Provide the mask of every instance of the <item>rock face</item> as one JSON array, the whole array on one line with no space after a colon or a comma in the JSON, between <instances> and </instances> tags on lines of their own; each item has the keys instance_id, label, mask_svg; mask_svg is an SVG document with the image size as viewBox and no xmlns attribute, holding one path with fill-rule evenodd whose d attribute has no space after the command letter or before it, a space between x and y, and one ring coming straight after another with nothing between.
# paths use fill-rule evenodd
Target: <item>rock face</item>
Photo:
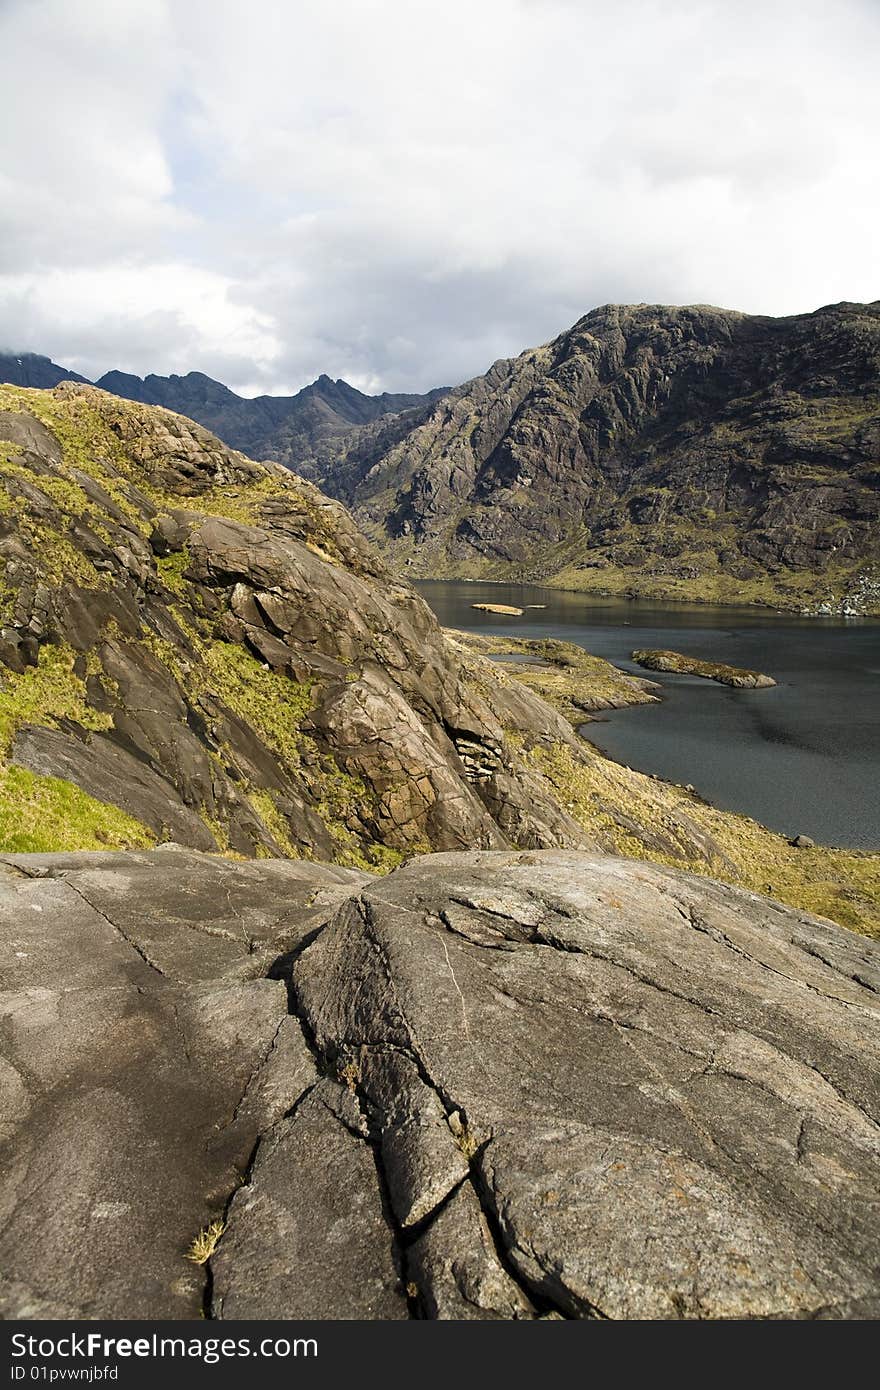
<instances>
[{"instance_id":1,"label":"rock face","mask_svg":"<svg viewBox=\"0 0 880 1390\"><path fill-rule=\"evenodd\" d=\"M389 866L414 849L586 845L589 838L521 757L522 737L576 741L567 723L528 692L509 688L487 666L447 641L425 603L391 575L341 507L279 466L254 464L190 422L153 407L132 406L91 387L66 385L52 393L0 390L0 546L6 568L0 596L0 662L6 671L0 701L0 835L0 848L28 850L178 842L197 849L225 848L243 855L307 854L357 865ZM95 807L115 807L117 820L102 819Z\"/></svg>"},{"instance_id":2,"label":"rock face","mask_svg":"<svg viewBox=\"0 0 880 1390\"><path fill-rule=\"evenodd\" d=\"M4 964L2 1027L6 1129L0 1203L0 1305L6 1317L165 1317L272 1318L848 1318L878 1315L878 1074L880 951L873 943L759 897L654 866L561 851L428 855L380 880L310 863L231 864L192 852L12 857L0 879ZM185 1260L191 1238L211 1220L226 1222L207 1274Z\"/></svg>"},{"instance_id":3,"label":"rock face","mask_svg":"<svg viewBox=\"0 0 880 1390\"><path fill-rule=\"evenodd\" d=\"M668 650L640 650L631 652L631 659L644 668L652 671L694 675L736 688L769 688L776 686L776 681L771 677L759 672L730 666L724 663L710 662Z\"/></svg>"},{"instance_id":4,"label":"rock face","mask_svg":"<svg viewBox=\"0 0 880 1390\"><path fill-rule=\"evenodd\" d=\"M707 307L609 306L594 310L548 345L502 362L418 414L369 427L321 480L322 488L352 505L356 517L397 563L420 575L552 580L569 588L681 598L856 611L880 610L878 527L880 493L880 303L838 305L787 319L762 318Z\"/></svg>"}]
</instances>

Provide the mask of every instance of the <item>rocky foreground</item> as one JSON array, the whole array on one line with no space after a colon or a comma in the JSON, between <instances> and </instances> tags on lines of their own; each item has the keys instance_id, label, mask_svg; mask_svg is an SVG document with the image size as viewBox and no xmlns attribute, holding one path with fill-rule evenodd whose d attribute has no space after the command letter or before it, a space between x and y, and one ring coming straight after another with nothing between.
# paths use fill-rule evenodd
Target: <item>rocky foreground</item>
<instances>
[{"instance_id":1,"label":"rocky foreground","mask_svg":"<svg viewBox=\"0 0 880 1390\"><path fill-rule=\"evenodd\" d=\"M878 945L766 899L666 868L571 851L425 855L383 878L306 861L239 862L172 848L146 852L5 856L0 871L4 1144L0 1158L0 1310L6 1318L538 1318L855 1318L879 1314ZM187 1260L195 1238L211 1227L207 1265Z\"/></svg>"}]
</instances>

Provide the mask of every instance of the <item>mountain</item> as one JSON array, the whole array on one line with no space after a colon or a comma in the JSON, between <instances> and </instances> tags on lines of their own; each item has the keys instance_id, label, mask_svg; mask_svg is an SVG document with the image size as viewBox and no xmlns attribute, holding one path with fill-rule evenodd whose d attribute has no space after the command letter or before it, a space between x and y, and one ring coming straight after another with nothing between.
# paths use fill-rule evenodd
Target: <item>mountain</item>
<instances>
[{"instance_id":1,"label":"mountain","mask_svg":"<svg viewBox=\"0 0 880 1390\"><path fill-rule=\"evenodd\" d=\"M444 395L446 388L437 388L423 395L383 393L376 396L365 395L341 380L334 381L323 375L293 398L290 410L267 440L267 449L259 455L279 461L321 485L341 453L351 446L364 426L390 416L406 415L413 410L432 404Z\"/></svg>"},{"instance_id":2,"label":"mountain","mask_svg":"<svg viewBox=\"0 0 880 1390\"><path fill-rule=\"evenodd\" d=\"M294 395L286 397L265 395L253 399L241 397L219 382L200 372L167 376L149 375L144 378L114 370L101 377L96 385L116 396L143 404L162 406L205 426L232 447L257 458L274 460L313 480L322 476L364 425L381 418L433 403L443 395L445 387L423 394L364 394L344 381L323 375ZM37 354L0 353L0 381L24 387L51 388L66 380L89 384L86 378Z\"/></svg>"},{"instance_id":3,"label":"mountain","mask_svg":"<svg viewBox=\"0 0 880 1390\"><path fill-rule=\"evenodd\" d=\"M574 732L594 708L651 701L657 688L560 641L521 645L542 662L502 670L489 639L443 632L421 597L392 573L340 505L277 463L255 463L185 417L69 381L49 390L0 386L0 942L4 1006L0 1018L0 1318L254 1319L866 1318L877 1315L877 1033L878 945L843 928L880 936L880 857L794 844L687 791L610 762Z\"/></svg>"},{"instance_id":4,"label":"mountain","mask_svg":"<svg viewBox=\"0 0 880 1390\"><path fill-rule=\"evenodd\" d=\"M54 387L63 381L68 380L84 383L86 379L70 369L63 368L47 357L32 353L24 353L0 352L0 381L18 386L47 389Z\"/></svg>"},{"instance_id":5,"label":"mountain","mask_svg":"<svg viewBox=\"0 0 880 1390\"><path fill-rule=\"evenodd\" d=\"M165 407L203 424L229 445L254 457L277 460L307 478L318 479L363 425L389 414L396 414L436 400L443 394L442 389L423 395L394 394L366 395L342 380L333 381L325 374L291 397L262 396L251 399L239 397L222 384L202 374L139 377L113 371L95 383L101 388L126 399Z\"/></svg>"},{"instance_id":6,"label":"mountain","mask_svg":"<svg viewBox=\"0 0 880 1390\"><path fill-rule=\"evenodd\" d=\"M773 320L709 307L605 306L590 313L549 344L505 361L414 414L376 423L359 435L322 479L323 488L345 501L395 565L414 575L541 581L572 589L667 598L761 603L815 611L880 612L880 303L833 305L809 314Z\"/></svg>"}]
</instances>

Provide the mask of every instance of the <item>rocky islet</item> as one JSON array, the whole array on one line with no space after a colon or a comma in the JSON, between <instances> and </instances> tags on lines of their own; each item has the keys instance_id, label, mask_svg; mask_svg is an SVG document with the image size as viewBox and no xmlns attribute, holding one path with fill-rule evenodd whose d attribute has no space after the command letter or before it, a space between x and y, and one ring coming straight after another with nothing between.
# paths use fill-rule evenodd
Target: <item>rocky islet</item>
<instances>
[{"instance_id":1,"label":"rocky islet","mask_svg":"<svg viewBox=\"0 0 880 1390\"><path fill-rule=\"evenodd\" d=\"M714 681L737 689L759 689L775 687L776 682L772 677L760 672L734 667L724 663L708 661L674 651L659 649L636 649L631 654L631 659L643 668L656 672L691 675Z\"/></svg>"}]
</instances>

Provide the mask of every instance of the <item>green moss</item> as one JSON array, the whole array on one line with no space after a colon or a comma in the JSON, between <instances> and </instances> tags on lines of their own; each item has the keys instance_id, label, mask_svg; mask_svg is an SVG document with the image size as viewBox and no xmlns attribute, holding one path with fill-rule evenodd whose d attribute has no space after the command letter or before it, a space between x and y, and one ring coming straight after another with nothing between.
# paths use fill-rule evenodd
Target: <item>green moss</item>
<instances>
[{"instance_id":1,"label":"green moss","mask_svg":"<svg viewBox=\"0 0 880 1390\"><path fill-rule=\"evenodd\" d=\"M0 390L0 407L12 410L26 411L35 416L52 431L62 448L65 468L75 467L94 478L105 490L124 514L136 525L143 525L143 519L120 482L132 469L120 439L110 427L111 414L118 416L121 411L97 405L93 397L77 394L57 395L53 392L1 385Z\"/></svg>"},{"instance_id":2,"label":"green moss","mask_svg":"<svg viewBox=\"0 0 880 1390\"><path fill-rule=\"evenodd\" d=\"M403 851L377 843L368 843L363 835L351 827L358 824L361 812L370 801L368 789L360 778L344 772L330 755L323 755L317 779L319 790L315 811L328 829L336 847L335 860L345 866L386 873L399 865L405 857Z\"/></svg>"},{"instance_id":3,"label":"green moss","mask_svg":"<svg viewBox=\"0 0 880 1390\"><path fill-rule=\"evenodd\" d=\"M263 790L257 790L250 788L248 792L248 800L277 844L284 855L294 858L302 857L302 846L298 846L291 836L287 820L278 809L270 792ZM270 857L270 851L264 847L260 847L257 852L257 857L263 858Z\"/></svg>"},{"instance_id":4,"label":"green moss","mask_svg":"<svg viewBox=\"0 0 880 1390\"><path fill-rule=\"evenodd\" d=\"M110 726L110 717L95 712L85 702L85 687L73 671L74 653L70 648L45 646L40 651L39 665L20 674L6 673L0 695L0 849L4 852L32 852L148 846L155 843L155 837L145 826L117 808L93 798L70 783L57 778L40 776L5 762L18 728L28 724L47 725L64 716L93 731Z\"/></svg>"},{"instance_id":5,"label":"green moss","mask_svg":"<svg viewBox=\"0 0 880 1390\"><path fill-rule=\"evenodd\" d=\"M63 472L35 474L33 470L25 465L7 459L4 464L4 471L9 477L19 478L36 488L57 506L60 511L72 517L82 517L94 509L83 487Z\"/></svg>"},{"instance_id":6,"label":"green moss","mask_svg":"<svg viewBox=\"0 0 880 1390\"><path fill-rule=\"evenodd\" d=\"M188 586L184 576L190 562L190 556L188 548L184 547L181 551L172 553L157 560L156 565L158 575L167 588L179 597L186 597Z\"/></svg>"}]
</instances>

